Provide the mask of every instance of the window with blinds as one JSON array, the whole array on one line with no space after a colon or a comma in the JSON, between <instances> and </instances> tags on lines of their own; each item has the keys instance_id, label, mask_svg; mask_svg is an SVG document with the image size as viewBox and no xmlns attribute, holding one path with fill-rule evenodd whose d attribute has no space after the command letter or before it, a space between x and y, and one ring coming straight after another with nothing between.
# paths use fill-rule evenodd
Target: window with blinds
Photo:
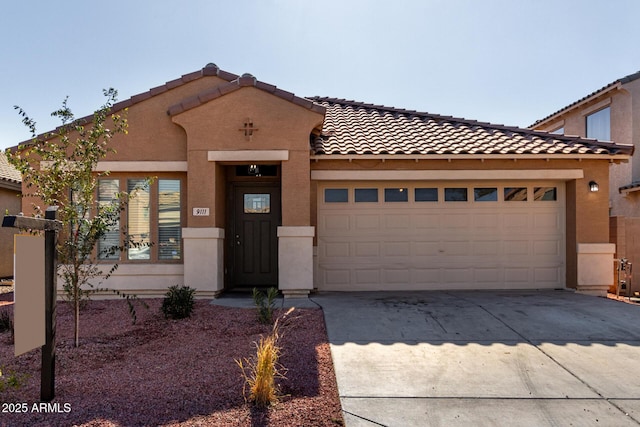
<instances>
[{"instance_id":1,"label":"window with blinds","mask_svg":"<svg viewBox=\"0 0 640 427\"><path fill-rule=\"evenodd\" d=\"M158 259L164 260L181 259L181 195L180 180L176 179L159 179L158 184Z\"/></svg>"},{"instance_id":2,"label":"window with blinds","mask_svg":"<svg viewBox=\"0 0 640 427\"><path fill-rule=\"evenodd\" d=\"M128 248L128 260L150 260L150 189L148 181L144 179L129 179L127 182L127 190L130 195L127 211L127 229L129 240L137 244Z\"/></svg>"},{"instance_id":3,"label":"window with blinds","mask_svg":"<svg viewBox=\"0 0 640 427\"><path fill-rule=\"evenodd\" d=\"M120 256L120 251L119 220L116 221L105 234L103 238L98 241L97 249L99 259L104 260L119 260ZM118 207L117 205L118 201L117 193L119 192L119 179L100 179L98 183L98 209L111 209L117 211Z\"/></svg>"}]
</instances>

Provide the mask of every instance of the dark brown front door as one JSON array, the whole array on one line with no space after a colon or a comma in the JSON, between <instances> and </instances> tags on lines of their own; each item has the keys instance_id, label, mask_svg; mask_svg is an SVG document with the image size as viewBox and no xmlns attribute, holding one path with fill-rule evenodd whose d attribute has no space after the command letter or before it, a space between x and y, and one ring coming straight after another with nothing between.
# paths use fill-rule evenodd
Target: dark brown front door
<instances>
[{"instance_id":1,"label":"dark brown front door","mask_svg":"<svg viewBox=\"0 0 640 427\"><path fill-rule=\"evenodd\" d=\"M228 252L231 257L229 264L230 284L235 287L278 286L278 253L277 228L280 223L281 207L280 187L276 184L252 184L234 183L232 187L232 208Z\"/></svg>"}]
</instances>

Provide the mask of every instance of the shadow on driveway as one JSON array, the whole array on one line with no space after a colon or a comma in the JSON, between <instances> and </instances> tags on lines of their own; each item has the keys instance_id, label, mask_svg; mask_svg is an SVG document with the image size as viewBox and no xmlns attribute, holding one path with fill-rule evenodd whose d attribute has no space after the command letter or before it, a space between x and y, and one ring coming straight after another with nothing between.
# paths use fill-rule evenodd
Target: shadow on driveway
<instances>
[{"instance_id":1,"label":"shadow on driveway","mask_svg":"<svg viewBox=\"0 0 640 427\"><path fill-rule=\"evenodd\" d=\"M311 298L323 307L339 389L347 426L392 425L404 426L509 425L640 425L640 382L635 379L635 371L640 360L640 306L563 291L452 291L448 292L399 292L321 293Z\"/></svg>"}]
</instances>

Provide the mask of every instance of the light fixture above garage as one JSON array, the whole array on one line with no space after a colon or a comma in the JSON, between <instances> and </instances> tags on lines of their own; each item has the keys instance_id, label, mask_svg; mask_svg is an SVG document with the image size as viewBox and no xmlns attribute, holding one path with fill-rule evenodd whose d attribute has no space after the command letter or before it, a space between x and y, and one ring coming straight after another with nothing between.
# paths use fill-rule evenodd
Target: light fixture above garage
<instances>
[{"instance_id":1,"label":"light fixture above garage","mask_svg":"<svg viewBox=\"0 0 640 427\"><path fill-rule=\"evenodd\" d=\"M589 188L590 192L597 192L599 191L599 187L598 183L594 181L590 181L589 184Z\"/></svg>"}]
</instances>

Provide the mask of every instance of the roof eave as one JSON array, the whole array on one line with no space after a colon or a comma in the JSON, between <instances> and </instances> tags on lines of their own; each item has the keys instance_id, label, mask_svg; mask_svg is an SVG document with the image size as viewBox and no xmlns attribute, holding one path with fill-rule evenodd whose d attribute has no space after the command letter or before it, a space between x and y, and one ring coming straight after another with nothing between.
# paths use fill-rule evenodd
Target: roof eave
<instances>
[{"instance_id":1,"label":"roof eave","mask_svg":"<svg viewBox=\"0 0 640 427\"><path fill-rule=\"evenodd\" d=\"M593 93L567 106L536 122L529 126L529 128L543 128L556 120L561 116L582 106L590 102L611 92L622 89L622 82L619 80L614 82L600 90Z\"/></svg>"},{"instance_id":2,"label":"roof eave","mask_svg":"<svg viewBox=\"0 0 640 427\"><path fill-rule=\"evenodd\" d=\"M596 160L627 161L631 158L631 154L516 154L512 155L496 154L469 154L405 155L401 154L391 155L387 155L365 154L361 155L351 154L312 154L309 159L317 161L322 160L416 160L444 160L448 161L459 160Z\"/></svg>"},{"instance_id":3,"label":"roof eave","mask_svg":"<svg viewBox=\"0 0 640 427\"><path fill-rule=\"evenodd\" d=\"M22 188L22 186L20 182L7 180L5 179L0 179L0 188L2 188L18 192L21 192Z\"/></svg>"},{"instance_id":4,"label":"roof eave","mask_svg":"<svg viewBox=\"0 0 640 427\"><path fill-rule=\"evenodd\" d=\"M230 82L240 77L238 75L222 70L216 64L210 63L199 70L183 75L179 78L169 81L162 85L152 88L145 92L131 96L130 98L116 102L109 111L109 114L113 114L168 91L175 88L204 77L215 76ZM11 150L17 150L24 146L29 146L35 143L52 139L56 137L62 126L60 126L50 131L42 133L30 139L19 142L18 145L8 148ZM95 115L91 114L77 119L73 122L81 125L85 125L92 122Z\"/></svg>"}]
</instances>

